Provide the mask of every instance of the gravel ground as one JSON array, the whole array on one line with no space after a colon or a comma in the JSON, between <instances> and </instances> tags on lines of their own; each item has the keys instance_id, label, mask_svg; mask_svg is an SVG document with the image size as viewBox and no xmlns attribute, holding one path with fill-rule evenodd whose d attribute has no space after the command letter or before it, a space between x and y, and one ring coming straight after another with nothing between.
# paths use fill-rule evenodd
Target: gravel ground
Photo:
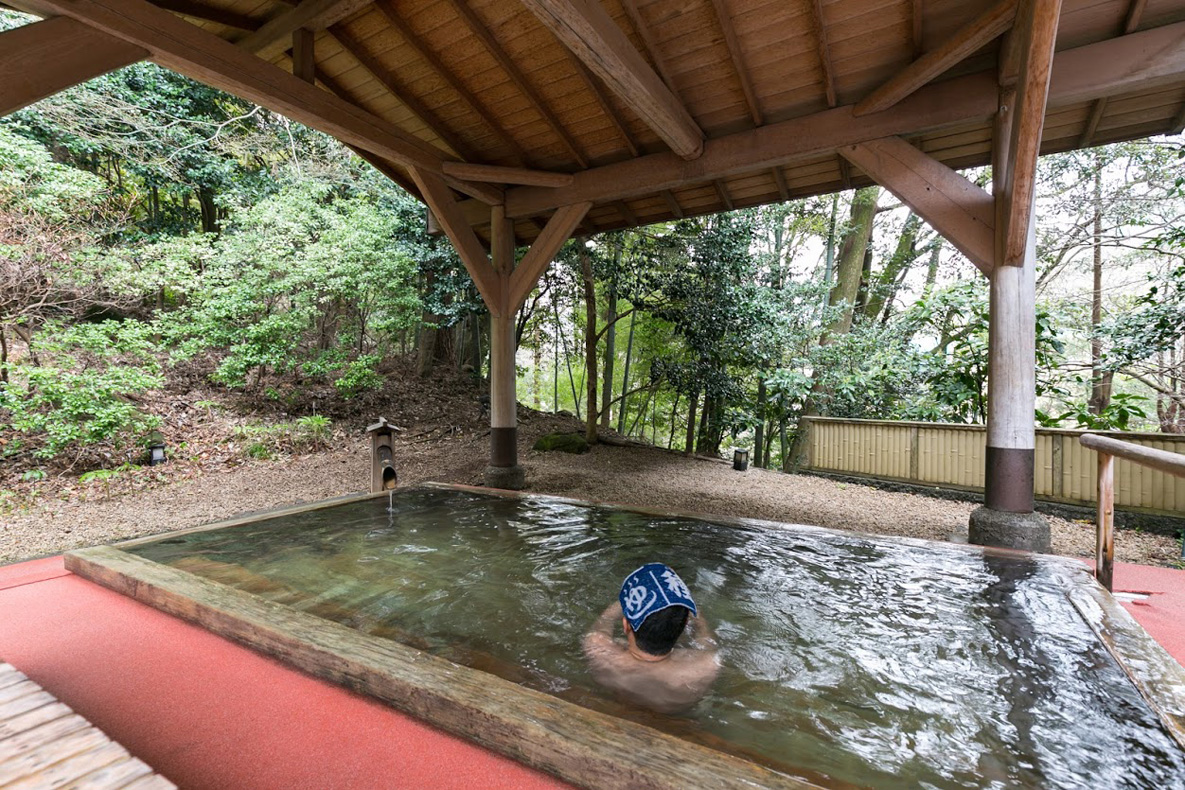
<instances>
[{"instance_id":1,"label":"gravel ground","mask_svg":"<svg viewBox=\"0 0 1185 790\"><path fill-rule=\"evenodd\" d=\"M688 458L655 449L598 445L587 454L537 453L529 449L537 436L565 425L565 418L524 412L522 416L520 458L527 471L530 491L678 511L759 518L866 532L944 540L965 536L971 504L887 491L803 475L794 476L753 468L738 474L729 464ZM44 502L29 513L9 518L0 528L0 563L210 522L238 514L361 491L368 483L368 450L361 438L335 450L278 461L258 461L143 491L105 499ZM429 480L471 484L480 483L489 441L481 434L466 434L438 440L403 440L397 448L401 484L413 484ZM1119 561L1169 565L1178 558L1179 546L1170 538L1125 529L1116 536L1116 554ZM1094 553L1094 524L1051 518L1055 553L1088 558Z\"/></svg>"}]
</instances>

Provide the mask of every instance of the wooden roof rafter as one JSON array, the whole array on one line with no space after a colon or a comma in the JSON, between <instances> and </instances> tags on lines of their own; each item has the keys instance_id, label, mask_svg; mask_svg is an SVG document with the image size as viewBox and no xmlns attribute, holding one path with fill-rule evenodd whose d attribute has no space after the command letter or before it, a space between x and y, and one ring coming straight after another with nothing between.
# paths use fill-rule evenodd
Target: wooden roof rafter
<instances>
[{"instance_id":1,"label":"wooden roof rafter","mask_svg":"<svg viewBox=\"0 0 1185 790\"><path fill-rule=\"evenodd\" d=\"M573 157L580 168L588 168L589 162L587 157L539 92L530 82L518 65L511 59L485 23L467 4L465 0L445 0L465 22L473 34L481 40L486 49L500 65L530 105L540 116Z\"/></svg>"},{"instance_id":2,"label":"wooden roof rafter","mask_svg":"<svg viewBox=\"0 0 1185 790\"><path fill-rule=\"evenodd\" d=\"M432 130L462 159L473 161L477 155L458 135L454 134L438 115L421 100L413 94L408 86L400 81L397 75L386 67L373 55L342 25L335 25L328 29L327 33L395 98Z\"/></svg>"},{"instance_id":3,"label":"wooden roof rafter","mask_svg":"<svg viewBox=\"0 0 1185 790\"><path fill-rule=\"evenodd\" d=\"M1087 148L1091 146L1099 125L1106 111L1109 100L1106 96L1096 100L1093 105L1085 127L1079 139L1078 144L1080 148ZM1139 26L1148 0L1131 0L1126 13L1120 35L1126 35L1135 31Z\"/></svg>"},{"instance_id":4,"label":"wooden roof rafter","mask_svg":"<svg viewBox=\"0 0 1185 790\"><path fill-rule=\"evenodd\" d=\"M403 18L388 0L375 0L375 5L408 44L439 78L461 97L480 118L511 151L518 163L529 166L532 162L527 152L474 93L441 59L438 54L430 49Z\"/></svg>"},{"instance_id":5,"label":"wooden roof rafter","mask_svg":"<svg viewBox=\"0 0 1185 790\"><path fill-rule=\"evenodd\" d=\"M621 30L596 0L522 0L525 6L547 27L657 134L677 154L685 159L694 159L702 153L705 134L672 91L650 67Z\"/></svg>"}]
</instances>

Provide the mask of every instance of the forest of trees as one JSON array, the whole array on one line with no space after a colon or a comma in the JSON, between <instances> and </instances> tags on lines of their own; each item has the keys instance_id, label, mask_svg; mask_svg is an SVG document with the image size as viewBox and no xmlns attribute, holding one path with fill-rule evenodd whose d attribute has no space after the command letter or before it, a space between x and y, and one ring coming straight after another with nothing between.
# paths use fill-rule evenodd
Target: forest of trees
<instances>
[{"instance_id":1,"label":"forest of trees","mask_svg":"<svg viewBox=\"0 0 1185 790\"><path fill-rule=\"evenodd\" d=\"M389 360L415 354L421 376L444 364L481 374L488 349L484 308L446 239L427 236L424 207L333 140L254 106L149 64L137 64L62 93L0 121L0 454L46 462L77 446L134 447L155 425L138 396L161 386L179 363L205 359L210 385L269 397L282 388L318 383L345 400L382 387ZM603 234L569 241L518 317L519 401L538 410L568 410L586 422L590 438L607 429L678 450L711 454L744 445L760 467L793 468L798 419L806 414L981 423L986 415L987 284L970 263L889 193L874 188ZM1043 158L1040 168L1038 298L1039 424L1185 433L1185 142L1160 138Z\"/></svg>"}]
</instances>

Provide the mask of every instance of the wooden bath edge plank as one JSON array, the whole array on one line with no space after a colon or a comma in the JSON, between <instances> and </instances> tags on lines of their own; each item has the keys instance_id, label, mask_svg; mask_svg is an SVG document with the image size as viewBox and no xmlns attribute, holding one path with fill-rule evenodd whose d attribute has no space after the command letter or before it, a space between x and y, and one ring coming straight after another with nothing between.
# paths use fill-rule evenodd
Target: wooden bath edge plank
<instances>
[{"instance_id":1,"label":"wooden bath edge plank","mask_svg":"<svg viewBox=\"0 0 1185 790\"><path fill-rule=\"evenodd\" d=\"M1160 721L1172 739L1185 751L1185 669L1134 618L1118 601L1091 577L1071 574L1066 579L1068 599L1118 664Z\"/></svg>"},{"instance_id":2,"label":"wooden bath edge plank","mask_svg":"<svg viewBox=\"0 0 1185 790\"><path fill-rule=\"evenodd\" d=\"M372 637L340 625L110 547L102 546L68 553L65 566L75 574L271 656L315 676L377 698L420 719L577 785L605 790L647 788L678 790L689 787L798 789L818 786L637 724L602 714L384 639Z\"/></svg>"}]
</instances>

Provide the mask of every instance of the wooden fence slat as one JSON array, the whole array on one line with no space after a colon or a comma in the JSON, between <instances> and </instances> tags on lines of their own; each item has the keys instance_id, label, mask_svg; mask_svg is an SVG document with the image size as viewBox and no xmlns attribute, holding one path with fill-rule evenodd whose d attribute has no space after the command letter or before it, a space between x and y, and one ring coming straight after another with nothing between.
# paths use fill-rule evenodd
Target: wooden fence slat
<instances>
[{"instance_id":1,"label":"wooden fence slat","mask_svg":"<svg viewBox=\"0 0 1185 790\"><path fill-rule=\"evenodd\" d=\"M811 417L808 469L982 491L986 437L983 426L899 421L883 421ZM1035 489L1039 498L1091 507L1097 503L1096 489L1097 469L1095 453L1076 441L1086 431L1051 429L1037 429ZM1118 456L1114 467L1116 507L1171 513L1185 511L1185 478L1176 478L1157 469L1144 468ZM1110 432L1105 438L1117 438L1172 455L1185 455L1185 436Z\"/></svg>"}]
</instances>

